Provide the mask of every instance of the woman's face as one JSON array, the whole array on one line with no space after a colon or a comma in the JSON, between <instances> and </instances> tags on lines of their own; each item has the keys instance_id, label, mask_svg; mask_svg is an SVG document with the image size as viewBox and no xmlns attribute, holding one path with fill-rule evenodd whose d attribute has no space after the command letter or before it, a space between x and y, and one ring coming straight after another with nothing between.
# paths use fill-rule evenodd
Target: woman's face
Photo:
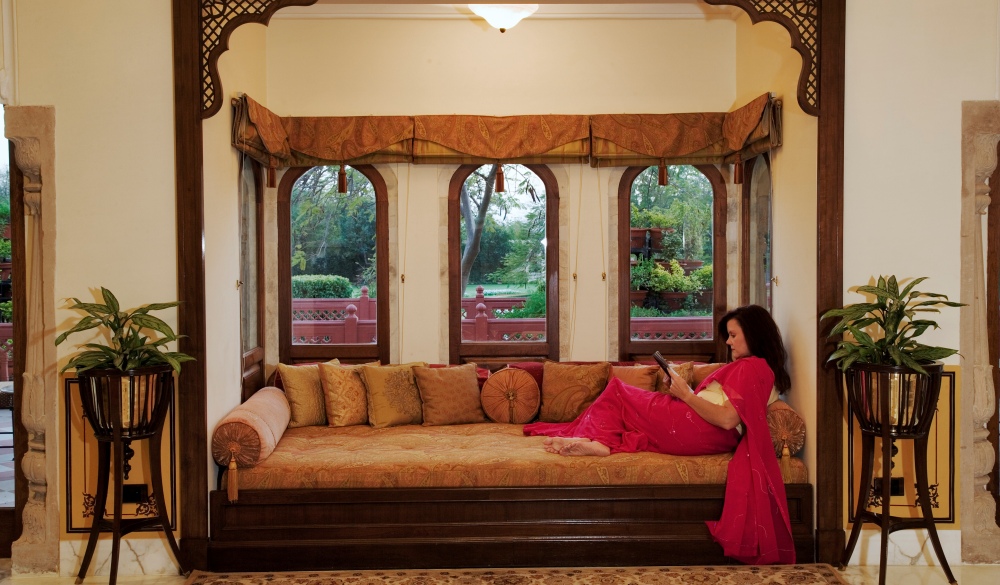
<instances>
[{"instance_id":1,"label":"woman's face","mask_svg":"<svg viewBox=\"0 0 1000 585\"><path fill-rule=\"evenodd\" d=\"M736 319L730 319L727 324L728 337L725 343L730 347L733 360L752 355L748 347L747 342L742 329Z\"/></svg>"}]
</instances>

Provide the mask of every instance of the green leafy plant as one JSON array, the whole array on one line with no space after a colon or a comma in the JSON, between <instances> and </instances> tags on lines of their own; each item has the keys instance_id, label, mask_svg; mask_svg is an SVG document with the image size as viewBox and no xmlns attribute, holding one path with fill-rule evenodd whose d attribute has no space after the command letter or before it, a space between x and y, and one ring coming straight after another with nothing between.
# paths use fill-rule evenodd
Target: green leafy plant
<instances>
[{"instance_id":1,"label":"green leafy plant","mask_svg":"<svg viewBox=\"0 0 1000 585\"><path fill-rule=\"evenodd\" d=\"M6 301L4 302L0 302L0 322L8 323L12 322L13 314L13 301Z\"/></svg>"},{"instance_id":2,"label":"green leafy plant","mask_svg":"<svg viewBox=\"0 0 1000 585\"><path fill-rule=\"evenodd\" d=\"M292 298L352 298L353 287L346 277L338 275L296 275L291 277Z\"/></svg>"},{"instance_id":3,"label":"green leafy plant","mask_svg":"<svg viewBox=\"0 0 1000 585\"><path fill-rule=\"evenodd\" d=\"M165 351L165 345L180 338L167 323L148 313L178 306L178 302L148 304L131 310L121 311L117 297L110 291L102 286L101 291L104 303L86 303L73 297L74 304L70 308L87 314L68 330L58 336L54 345L60 345L70 334L96 328L103 329L111 344L88 343L81 346L88 349L72 357L62 371L73 368L79 373L92 369L115 369L125 371L147 366L168 364L176 371L180 372L180 364L195 358L180 352ZM155 340L141 333L146 330L158 333L163 337Z\"/></svg>"},{"instance_id":4,"label":"green leafy plant","mask_svg":"<svg viewBox=\"0 0 1000 585\"><path fill-rule=\"evenodd\" d=\"M650 290L652 275L657 270L658 266L655 261L648 259L640 259L635 266L631 266L630 275L630 286L631 290Z\"/></svg>"},{"instance_id":5,"label":"green leafy plant","mask_svg":"<svg viewBox=\"0 0 1000 585\"><path fill-rule=\"evenodd\" d=\"M12 252L12 245L11 240L4 238L0 238L0 258L5 259L10 259Z\"/></svg>"},{"instance_id":6,"label":"green leafy plant","mask_svg":"<svg viewBox=\"0 0 1000 585\"><path fill-rule=\"evenodd\" d=\"M921 365L954 355L958 350L925 345L915 339L931 328L939 328L935 321L916 318L918 313L939 312L939 307L958 307L964 304L950 301L946 295L914 290L926 277L914 279L901 290L895 276L879 277L876 286L858 286L856 292L874 296L874 302L858 303L827 311L820 319L841 318L829 335L834 338L849 332L852 338L841 340L827 361L836 363L839 369L846 370L856 363L865 364L905 366L923 374L927 374Z\"/></svg>"},{"instance_id":7,"label":"green leafy plant","mask_svg":"<svg viewBox=\"0 0 1000 585\"><path fill-rule=\"evenodd\" d=\"M695 282L700 290L711 290L714 285L713 264L707 264L693 271L690 276Z\"/></svg>"},{"instance_id":8,"label":"green leafy plant","mask_svg":"<svg viewBox=\"0 0 1000 585\"><path fill-rule=\"evenodd\" d=\"M630 317L663 317L667 314L656 308L650 307L640 307L632 306L630 309Z\"/></svg>"},{"instance_id":9,"label":"green leafy plant","mask_svg":"<svg viewBox=\"0 0 1000 585\"><path fill-rule=\"evenodd\" d=\"M654 292L682 292L686 293L697 292L699 288L698 284L692 277L685 274L684 270L676 259L670 260L670 269L668 270L656 264L650 280L650 290Z\"/></svg>"},{"instance_id":10,"label":"green leafy plant","mask_svg":"<svg viewBox=\"0 0 1000 585\"><path fill-rule=\"evenodd\" d=\"M526 298L524 304L519 307L515 307L506 312L502 312L497 315L498 318L533 318L544 317L546 313L546 291L544 282L533 292Z\"/></svg>"}]
</instances>

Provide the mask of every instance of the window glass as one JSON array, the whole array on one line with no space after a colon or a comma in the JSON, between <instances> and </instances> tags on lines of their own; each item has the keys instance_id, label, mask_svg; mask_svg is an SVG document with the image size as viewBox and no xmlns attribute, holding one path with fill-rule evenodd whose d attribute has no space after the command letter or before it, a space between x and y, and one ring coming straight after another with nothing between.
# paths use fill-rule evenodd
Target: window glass
<instances>
[{"instance_id":1,"label":"window glass","mask_svg":"<svg viewBox=\"0 0 1000 585\"><path fill-rule=\"evenodd\" d=\"M307 170L293 185L290 196L291 277L292 319L291 335L293 344L331 345L344 344L376 344L377 336L376 199L374 186L366 176L352 167L346 166L346 193L339 192L338 183L339 166L322 166Z\"/></svg>"},{"instance_id":2,"label":"window glass","mask_svg":"<svg viewBox=\"0 0 1000 585\"><path fill-rule=\"evenodd\" d=\"M258 270L257 189L253 166L246 157L241 157L241 166L239 188L240 210L240 226L241 284L240 288L241 302L241 333L242 351L246 353L260 345L258 314L259 305Z\"/></svg>"},{"instance_id":3,"label":"window glass","mask_svg":"<svg viewBox=\"0 0 1000 585\"><path fill-rule=\"evenodd\" d=\"M462 342L501 342L542 341L546 339L546 189L541 179L524 165L502 164L502 178L498 181L499 164L482 165L472 172L462 186L459 198L460 230Z\"/></svg>"},{"instance_id":4,"label":"window glass","mask_svg":"<svg viewBox=\"0 0 1000 585\"><path fill-rule=\"evenodd\" d=\"M690 165L667 166L667 185L661 185L659 167L651 166L639 173L632 184L630 194L629 240L630 284L630 339L634 341L713 340L713 224L714 200L712 184L700 170Z\"/></svg>"}]
</instances>

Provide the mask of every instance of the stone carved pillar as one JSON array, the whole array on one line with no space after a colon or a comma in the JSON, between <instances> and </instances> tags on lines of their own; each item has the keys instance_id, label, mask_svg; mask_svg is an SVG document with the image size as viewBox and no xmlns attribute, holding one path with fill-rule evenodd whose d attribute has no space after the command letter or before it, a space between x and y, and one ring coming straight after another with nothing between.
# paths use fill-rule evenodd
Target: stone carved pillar
<instances>
[{"instance_id":1,"label":"stone carved pillar","mask_svg":"<svg viewBox=\"0 0 1000 585\"><path fill-rule=\"evenodd\" d=\"M12 548L12 569L14 573L53 572L58 570L60 533L59 514L59 456L58 428L59 412L57 362L54 344L55 317L54 304L54 258L52 252L55 244L54 181L54 107L38 107L8 106L5 111L5 134L15 145L16 163L24 175L27 345L25 350L25 369L21 389L21 420L28 434L28 449L20 464L28 482L28 494L23 513L23 532Z\"/></svg>"},{"instance_id":2,"label":"stone carved pillar","mask_svg":"<svg viewBox=\"0 0 1000 585\"><path fill-rule=\"evenodd\" d=\"M963 107L962 165L962 224L961 235L962 269L962 301L968 305L962 308L961 329L961 354L963 358L963 372L961 417L962 467L962 561L966 563L996 562L1000 555L1000 530L995 521L996 499L985 488L997 459L996 451L988 439L987 423L996 410L996 397L988 349L986 281L983 240L984 221L990 201L988 179L997 165L997 145L1000 140L1000 102L964 102Z\"/></svg>"}]
</instances>

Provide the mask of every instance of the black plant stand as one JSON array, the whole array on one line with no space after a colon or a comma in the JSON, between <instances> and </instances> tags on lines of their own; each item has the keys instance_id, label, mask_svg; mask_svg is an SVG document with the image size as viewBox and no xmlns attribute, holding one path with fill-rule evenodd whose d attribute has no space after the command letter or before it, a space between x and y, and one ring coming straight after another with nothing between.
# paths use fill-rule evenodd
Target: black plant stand
<instances>
[{"instance_id":1,"label":"black plant stand","mask_svg":"<svg viewBox=\"0 0 1000 585\"><path fill-rule=\"evenodd\" d=\"M112 531L113 543L109 585L116 584L121 537L130 532L151 526L160 526L178 563L181 574L185 573L179 549L171 529L167 514L161 467L161 447L164 423L173 395L173 371L170 366L153 366L128 371L106 370L91 370L78 374L84 412L94 431L98 444L98 481L93 521L88 542L76 583L81 583L93 558L101 531ZM122 520L122 486L131 468L129 461L133 454L131 443L140 440L149 440L151 483L157 509L157 517ZM112 520L105 519L109 478L112 461L114 466L114 511Z\"/></svg>"},{"instance_id":2,"label":"black plant stand","mask_svg":"<svg viewBox=\"0 0 1000 585\"><path fill-rule=\"evenodd\" d=\"M924 366L929 375L922 375L908 368L893 366L855 365L846 373L849 403L854 417L858 419L862 437L862 469L854 524L841 561L841 569L847 565L859 538L862 525L866 522L877 523L881 529L881 543L879 585L885 584L888 535L896 530L925 528L949 583L957 583L946 559L937 533L929 493L927 460L928 438L931 423L936 410L940 390L942 366L939 362ZM922 518L903 518L890 516L891 472L893 443L897 440L914 440L914 457L917 494L921 509ZM867 504L869 490L873 480L875 445L875 437L881 438L882 475L881 512L868 511Z\"/></svg>"}]
</instances>

